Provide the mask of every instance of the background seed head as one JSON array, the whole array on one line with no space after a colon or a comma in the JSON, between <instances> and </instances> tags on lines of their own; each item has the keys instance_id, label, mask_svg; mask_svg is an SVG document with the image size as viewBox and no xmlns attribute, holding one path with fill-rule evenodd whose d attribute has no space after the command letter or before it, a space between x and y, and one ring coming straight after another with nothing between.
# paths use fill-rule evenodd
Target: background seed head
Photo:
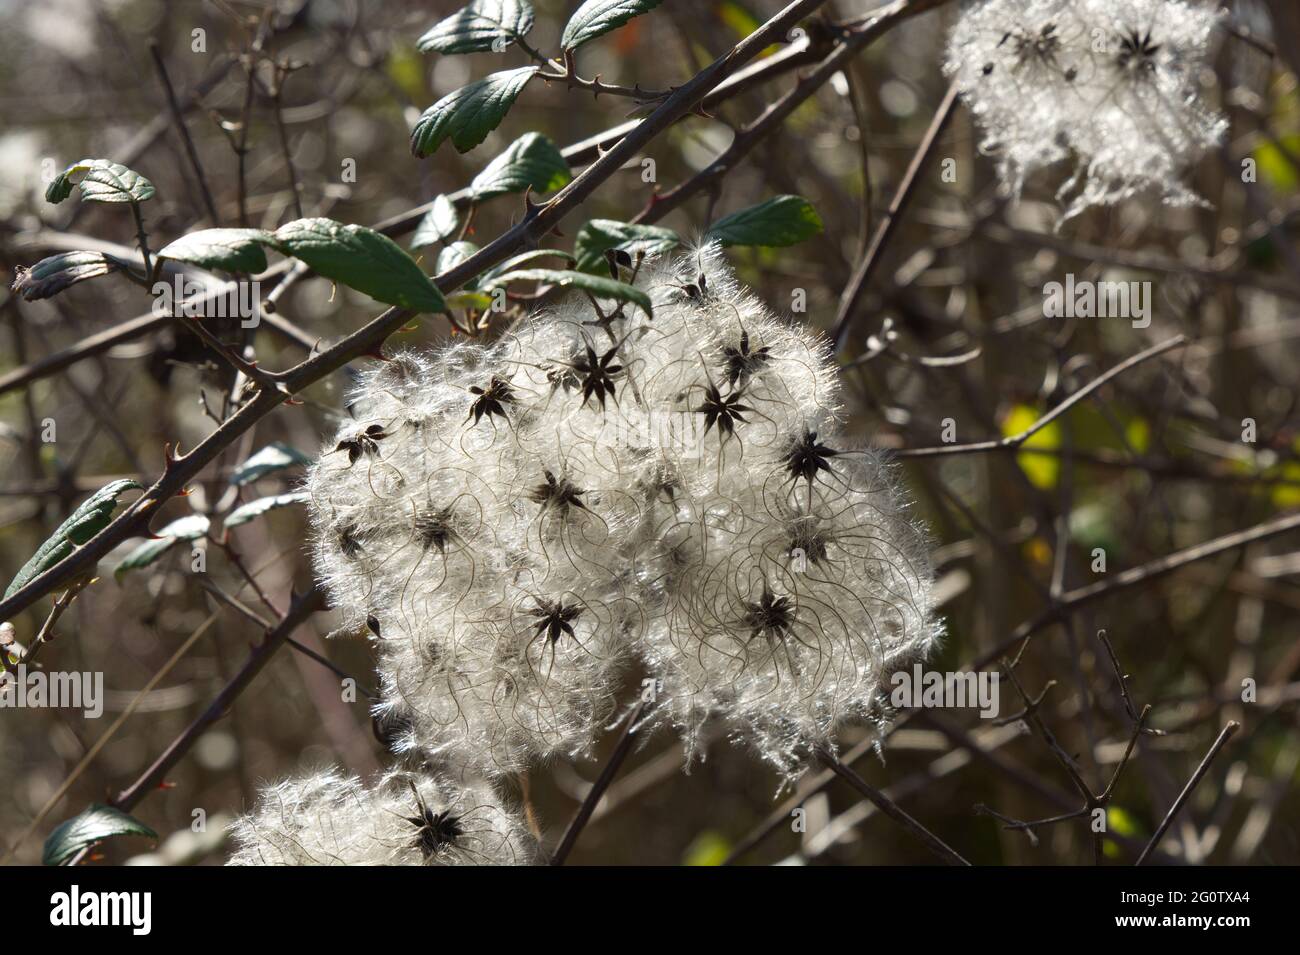
<instances>
[{"instance_id":1,"label":"background seed head","mask_svg":"<svg viewBox=\"0 0 1300 955\"><path fill-rule=\"evenodd\" d=\"M1000 175L1009 193L1018 197L1028 176L1061 162L1070 163L1072 174L1058 192L1067 219L1094 205L1111 205L1143 192L1183 206L1200 201L1182 179L1185 169L1222 140L1228 123L1204 99L1200 78L1208 64L1211 35L1220 15L1214 6L1182 0L982 0L967 5L951 31L945 68L954 78L983 131L982 148L998 157Z\"/></svg>"},{"instance_id":2,"label":"background seed head","mask_svg":"<svg viewBox=\"0 0 1300 955\"><path fill-rule=\"evenodd\" d=\"M514 812L504 806L486 784L454 785L448 779L399 770L388 772L372 787L333 768L281 782L262 790L255 810L238 818L229 831L237 848L228 861L229 865L527 865L535 856L535 844Z\"/></svg>"}]
</instances>

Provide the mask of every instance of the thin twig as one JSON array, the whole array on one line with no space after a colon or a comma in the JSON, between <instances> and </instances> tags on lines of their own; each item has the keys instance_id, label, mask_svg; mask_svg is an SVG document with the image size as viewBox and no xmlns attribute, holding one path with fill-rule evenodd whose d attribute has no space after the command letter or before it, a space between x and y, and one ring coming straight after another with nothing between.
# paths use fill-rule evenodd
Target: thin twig
<instances>
[{"instance_id":1,"label":"thin twig","mask_svg":"<svg viewBox=\"0 0 1300 955\"><path fill-rule=\"evenodd\" d=\"M892 236L913 193L921 173L927 164L933 149L952 114L958 95L958 87L955 80L949 87L910 163L892 199L883 219L879 224L865 255L842 294L836 320L830 334L837 350L842 349L847 339L859 301Z\"/></svg>"},{"instance_id":2,"label":"thin twig","mask_svg":"<svg viewBox=\"0 0 1300 955\"><path fill-rule=\"evenodd\" d=\"M141 777L113 798L112 805L125 811L134 807L144 795L156 788L170 770L188 750L191 744L213 724L224 715L243 690L260 672L297 627L325 606L324 595L314 588L293 601L288 611L274 629L267 632L262 642L254 648L240 670L214 698L208 707L158 758Z\"/></svg>"},{"instance_id":3,"label":"thin twig","mask_svg":"<svg viewBox=\"0 0 1300 955\"><path fill-rule=\"evenodd\" d=\"M248 151L248 140L252 103L256 84L255 74L259 58L272 17L264 16L249 50L243 57L247 80L244 99L240 116L238 141L233 144L237 159L237 183L239 224L244 227L248 227L247 201L246 158Z\"/></svg>"},{"instance_id":4,"label":"thin twig","mask_svg":"<svg viewBox=\"0 0 1300 955\"><path fill-rule=\"evenodd\" d=\"M271 94L273 113L276 122L281 149L289 179L290 190L296 218L301 219L304 215L301 199L301 189L293 159L283 115L282 98L284 82L291 71L289 67L276 64L274 85Z\"/></svg>"},{"instance_id":5,"label":"thin twig","mask_svg":"<svg viewBox=\"0 0 1300 955\"><path fill-rule=\"evenodd\" d=\"M199 578L199 584L216 599L235 610L265 631L273 630L273 624L242 602L206 578ZM290 637L286 639L287 645L302 655L312 660L333 673L342 680L351 680L361 695L371 702L377 698L373 693L361 685L357 679L325 657L309 647ZM280 613L276 612L277 619L281 617Z\"/></svg>"},{"instance_id":6,"label":"thin twig","mask_svg":"<svg viewBox=\"0 0 1300 955\"><path fill-rule=\"evenodd\" d=\"M1153 346L1122 361L1075 392L1033 423L1030 427L1017 434L987 441L922 448L901 449L893 453L896 458L919 458L990 451L1015 450L1035 434L1058 418L1080 401L1120 374L1154 357L1187 344L1187 339L1180 335Z\"/></svg>"},{"instance_id":7,"label":"thin twig","mask_svg":"<svg viewBox=\"0 0 1300 955\"><path fill-rule=\"evenodd\" d=\"M177 100L157 42L150 42L149 49L165 93L174 124L182 139L188 160L195 174L210 221L215 226L219 225L218 217L207 179L197 152L185 122L183 113Z\"/></svg>"},{"instance_id":8,"label":"thin twig","mask_svg":"<svg viewBox=\"0 0 1300 955\"><path fill-rule=\"evenodd\" d=\"M969 862L878 790L871 786L856 773L832 754L826 754L825 760L829 768L848 783L883 813L893 819L920 839L929 849L946 862L953 865L970 866Z\"/></svg>"},{"instance_id":9,"label":"thin twig","mask_svg":"<svg viewBox=\"0 0 1300 955\"><path fill-rule=\"evenodd\" d=\"M18 662L29 667L33 665L39 650L51 640L54 627L61 616L70 606L77 596L90 583L86 578L73 583L56 601L50 613L25 654Z\"/></svg>"},{"instance_id":10,"label":"thin twig","mask_svg":"<svg viewBox=\"0 0 1300 955\"><path fill-rule=\"evenodd\" d=\"M550 861L553 866L563 865L605 792L632 748L642 718L653 704L644 702L637 705L626 718L626 724L619 739L565 831Z\"/></svg>"},{"instance_id":11,"label":"thin twig","mask_svg":"<svg viewBox=\"0 0 1300 955\"><path fill-rule=\"evenodd\" d=\"M1188 782L1171 807L1136 861L1135 866L1142 866L1156 848L1182 807L1208 771L1211 764L1221 749L1240 727L1240 723L1229 721L1224 727Z\"/></svg>"},{"instance_id":12,"label":"thin twig","mask_svg":"<svg viewBox=\"0 0 1300 955\"><path fill-rule=\"evenodd\" d=\"M143 260L144 270L144 287L150 287L154 279L153 267L148 243L148 239L139 202L134 199L130 199L129 204L136 225L138 246Z\"/></svg>"}]
</instances>

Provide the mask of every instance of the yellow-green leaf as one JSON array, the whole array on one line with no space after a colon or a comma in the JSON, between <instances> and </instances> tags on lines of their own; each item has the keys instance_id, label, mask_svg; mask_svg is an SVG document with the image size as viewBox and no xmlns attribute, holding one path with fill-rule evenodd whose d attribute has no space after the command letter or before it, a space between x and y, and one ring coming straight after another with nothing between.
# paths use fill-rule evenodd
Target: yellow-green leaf
<instances>
[{"instance_id":1,"label":"yellow-green leaf","mask_svg":"<svg viewBox=\"0 0 1300 955\"><path fill-rule=\"evenodd\" d=\"M687 866L721 866L731 851L731 843L723 834L709 830L699 834L686 849L683 858L683 864Z\"/></svg>"},{"instance_id":2,"label":"yellow-green leaf","mask_svg":"<svg viewBox=\"0 0 1300 955\"><path fill-rule=\"evenodd\" d=\"M1042 489L1054 488L1059 478L1060 460L1056 455L1028 454L1022 450L1017 456L1017 462L1032 484ZM1024 404L1016 404L1001 423L1004 436L1012 436L1026 431L1041 417L1041 413L1032 407ZM1041 449L1054 451L1060 448L1060 431L1059 422L1053 421L1030 437L1021 445L1022 449Z\"/></svg>"}]
</instances>

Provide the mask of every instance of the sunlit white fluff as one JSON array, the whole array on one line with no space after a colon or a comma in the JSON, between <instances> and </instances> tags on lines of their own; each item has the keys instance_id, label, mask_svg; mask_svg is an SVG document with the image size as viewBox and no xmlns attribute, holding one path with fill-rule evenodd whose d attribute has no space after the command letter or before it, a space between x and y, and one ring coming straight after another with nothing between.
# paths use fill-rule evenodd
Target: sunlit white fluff
<instances>
[{"instance_id":1,"label":"sunlit white fluff","mask_svg":"<svg viewBox=\"0 0 1300 955\"><path fill-rule=\"evenodd\" d=\"M945 67L957 83L983 132L983 147L998 158L1000 174L1010 193L1018 196L1027 176L1060 163L1071 173L1058 194L1068 218L1091 206L1112 204L1142 192L1176 205L1198 201L1184 180L1187 168L1222 139L1227 122L1205 101L1200 83L1208 64L1211 37L1220 13L1211 5L1188 0L978 0L967 4L950 34Z\"/></svg>"},{"instance_id":2,"label":"sunlit white fluff","mask_svg":"<svg viewBox=\"0 0 1300 955\"><path fill-rule=\"evenodd\" d=\"M262 790L255 808L234 822L229 830L236 847L227 864L236 865L527 865L535 856L535 844L515 813L503 806L488 786L482 785L456 786L447 780L401 771L390 771L372 786L332 769L279 782Z\"/></svg>"},{"instance_id":3,"label":"sunlit white fluff","mask_svg":"<svg viewBox=\"0 0 1300 955\"><path fill-rule=\"evenodd\" d=\"M574 294L526 320L491 346L462 342L434 354L404 353L364 375L349 406L354 417L330 443L309 479L319 575L345 614L376 629L383 715L400 727L396 744L490 776L517 772L547 758L584 756L617 712L627 678L642 670L659 687L652 719L679 732L693 757L704 727L714 721L791 776L848 721L872 720L889 670L927 652L936 637L926 548L885 465L841 436L840 383L826 343L802 326L781 320L737 283L714 246L678 258L639 263L634 282L653 299L653 317L628 304L617 312ZM614 370L598 389L591 388L593 359ZM826 457L818 466L799 456L801 446Z\"/></svg>"}]
</instances>

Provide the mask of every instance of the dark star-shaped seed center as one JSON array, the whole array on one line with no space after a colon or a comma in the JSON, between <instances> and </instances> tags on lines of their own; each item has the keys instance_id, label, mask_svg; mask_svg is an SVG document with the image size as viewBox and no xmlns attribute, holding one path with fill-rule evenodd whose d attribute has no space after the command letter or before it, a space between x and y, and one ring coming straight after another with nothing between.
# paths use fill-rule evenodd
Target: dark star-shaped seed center
<instances>
[{"instance_id":1,"label":"dark star-shaped seed center","mask_svg":"<svg viewBox=\"0 0 1300 955\"><path fill-rule=\"evenodd\" d=\"M565 635L577 639L571 623L583 614L583 608L576 604L565 604L561 599L552 601L544 598L535 598L537 605L536 609L527 612L536 619L534 639L544 637L553 646Z\"/></svg>"}]
</instances>

